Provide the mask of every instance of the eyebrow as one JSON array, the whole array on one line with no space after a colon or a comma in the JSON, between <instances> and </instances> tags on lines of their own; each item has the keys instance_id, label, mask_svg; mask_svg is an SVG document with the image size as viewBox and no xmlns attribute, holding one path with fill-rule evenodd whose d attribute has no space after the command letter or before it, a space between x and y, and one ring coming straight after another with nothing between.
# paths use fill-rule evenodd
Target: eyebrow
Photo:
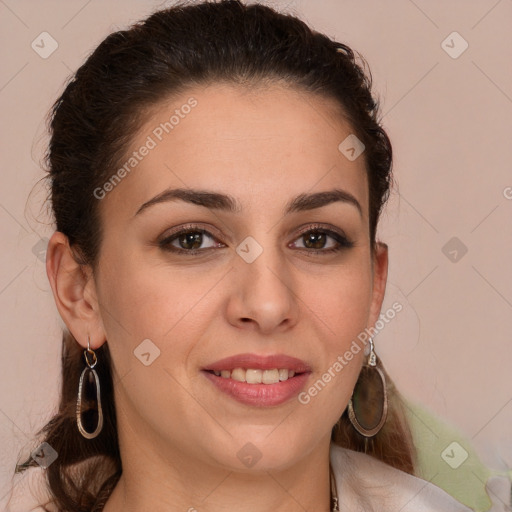
<instances>
[{"instance_id":1,"label":"eyebrow","mask_svg":"<svg viewBox=\"0 0 512 512\"><path fill-rule=\"evenodd\" d=\"M146 202L140 206L134 216L138 215L151 206L156 204L178 200L212 209L224 211L231 213L241 213L242 207L236 198L232 196L207 190L201 190L186 188L178 188L176 189L167 189ZM362 207L356 198L350 193L344 190L336 188L332 190L308 194L300 194L287 203L284 210L284 215L299 212L311 210L322 207L335 202L341 202L353 205L357 208L361 217L363 217Z\"/></svg>"}]
</instances>

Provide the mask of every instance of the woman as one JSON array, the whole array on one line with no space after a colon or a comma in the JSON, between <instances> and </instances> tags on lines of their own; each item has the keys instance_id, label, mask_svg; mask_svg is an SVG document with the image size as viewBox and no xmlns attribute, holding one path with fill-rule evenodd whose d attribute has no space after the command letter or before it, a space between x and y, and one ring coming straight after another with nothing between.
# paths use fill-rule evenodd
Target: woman
<instances>
[{"instance_id":1,"label":"woman","mask_svg":"<svg viewBox=\"0 0 512 512\"><path fill-rule=\"evenodd\" d=\"M264 6L227 1L181 5L157 12L128 30L110 34L78 70L51 112L51 140L47 157L56 230L47 249L47 272L58 310L67 327L63 337L63 385L59 413L44 427L40 458L47 458L48 510L123 512L146 510L345 511L467 511L439 488L414 476L414 450L400 398L376 354L373 340L385 292L388 260L387 246L375 239L378 217L390 191L392 147L378 120L378 106L371 93L371 82L349 47L310 30L302 21ZM37 464L34 456L17 469Z\"/></svg>"}]
</instances>

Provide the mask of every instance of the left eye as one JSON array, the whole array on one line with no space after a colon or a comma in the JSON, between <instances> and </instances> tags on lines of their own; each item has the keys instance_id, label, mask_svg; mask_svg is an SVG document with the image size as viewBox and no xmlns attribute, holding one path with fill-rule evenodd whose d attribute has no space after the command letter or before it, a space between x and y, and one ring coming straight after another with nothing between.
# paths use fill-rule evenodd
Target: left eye
<instances>
[{"instance_id":1,"label":"left eye","mask_svg":"<svg viewBox=\"0 0 512 512\"><path fill-rule=\"evenodd\" d=\"M340 245L347 246L348 242L346 238L334 232L327 230L321 230L317 229L308 231L302 234L297 240L302 240L304 246L299 248L309 249L315 252L330 252L341 249ZM335 242L331 247L325 247L326 242L329 238ZM318 249L325 249L322 251L318 251Z\"/></svg>"}]
</instances>

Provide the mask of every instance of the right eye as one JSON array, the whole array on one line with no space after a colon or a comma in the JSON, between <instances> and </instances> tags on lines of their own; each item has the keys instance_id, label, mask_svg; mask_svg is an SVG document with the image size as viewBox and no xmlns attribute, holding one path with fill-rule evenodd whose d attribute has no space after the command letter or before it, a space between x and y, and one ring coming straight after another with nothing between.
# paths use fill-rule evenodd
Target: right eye
<instances>
[{"instance_id":1,"label":"right eye","mask_svg":"<svg viewBox=\"0 0 512 512\"><path fill-rule=\"evenodd\" d=\"M205 237L215 241L216 239L209 231L197 226L188 226L183 228L182 228L166 237L158 243L159 247L166 251L190 255L194 255L201 252L212 249L216 247L220 248L219 245L211 245L208 247L201 247ZM225 245L218 242L218 244Z\"/></svg>"}]
</instances>

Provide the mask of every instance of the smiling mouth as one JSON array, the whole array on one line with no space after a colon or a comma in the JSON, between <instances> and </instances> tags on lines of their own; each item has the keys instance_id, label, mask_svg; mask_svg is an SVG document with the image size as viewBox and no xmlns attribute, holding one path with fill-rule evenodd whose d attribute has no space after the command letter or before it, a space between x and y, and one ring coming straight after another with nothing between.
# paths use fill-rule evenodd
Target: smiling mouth
<instances>
[{"instance_id":1,"label":"smiling mouth","mask_svg":"<svg viewBox=\"0 0 512 512\"><path fill-rule=\"evenodd\" d=\"M296 372L285 368L281 369L255 369L235 368L232 370L205 370L209 373L225 379L232 379L239 382L243 382L249 384L274 384L288 380L305 372Z\"/></svg>"}]
</instances>

